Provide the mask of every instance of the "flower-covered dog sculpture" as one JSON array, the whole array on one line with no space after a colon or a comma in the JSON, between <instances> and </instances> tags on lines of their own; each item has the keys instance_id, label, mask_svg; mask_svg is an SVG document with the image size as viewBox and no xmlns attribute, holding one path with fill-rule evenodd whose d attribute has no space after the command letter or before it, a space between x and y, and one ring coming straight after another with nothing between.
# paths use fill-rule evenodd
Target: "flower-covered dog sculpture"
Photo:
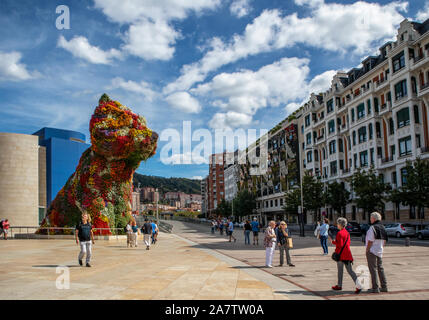
<instances>
[{"instance_id":1,"label":"flower-covered dog sculpture","mask_svg":"<svg viewBox=\"0 0 429 320\"><path fill-rule=\"evenodd\" d=\"M117 226L119 221L127 220L131 211L132 178L141 161L147 159L155 154L158 135L147 127L145 118L135 114L128 108L115 101L111 101L105 93L100 99L99 104L95 110L90 122L91 147L83 153L76 169L63 188L59 192L50 207L38 233L46 233L46 227L74 227L80 220L82 212L86 210L91 217L93 226L102 230L95 230L95 234L110 234L109 228ZM57 229L55 233L63 233Z\"/></svg>"}]
</instances>

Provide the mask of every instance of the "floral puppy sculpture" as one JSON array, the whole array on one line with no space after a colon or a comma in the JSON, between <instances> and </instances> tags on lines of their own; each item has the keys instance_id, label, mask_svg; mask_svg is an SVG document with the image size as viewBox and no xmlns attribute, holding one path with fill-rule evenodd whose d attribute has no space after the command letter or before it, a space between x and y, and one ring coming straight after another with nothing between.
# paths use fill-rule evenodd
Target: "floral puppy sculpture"
<instances>
[{"instance_id":1,"label":"floral puppy sculpture","mask_svg":"<svg viewBox=\"0 0 429 320\"><path fill-rule=\"evenodd\" d=\"M37 233L47 233L46 227L74 227L79 221L84 210L91 216L92 224L96 229L94 234L111 234L109 228L123 225L124 221L128 221L131 207L132 178L141 161L149 158L155 154L157 143L158 135L147 127L145 118L135 114L128 108L115 101L111 101L105 93L101 98L90 122L91 147L84 152L75 171L53 201ZM57 229L55 233L64 233Z\"/></svg>"}]
</instances>

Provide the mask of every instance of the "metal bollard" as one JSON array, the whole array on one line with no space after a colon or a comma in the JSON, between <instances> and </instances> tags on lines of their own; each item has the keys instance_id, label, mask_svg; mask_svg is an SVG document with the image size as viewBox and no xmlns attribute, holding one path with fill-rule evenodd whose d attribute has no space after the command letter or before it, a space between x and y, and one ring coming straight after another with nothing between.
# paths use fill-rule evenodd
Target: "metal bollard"
<instances>
[{"instance_id":1,"label":"metal bollard","mask_svg":"<svg viewBox=\"0 0 429 320\"><path fill-rule=\"evenodd\" d=\"M406 237L405 240L405 246L408 247L410 246L410 237Z\"/></svg>"}]
</instances>

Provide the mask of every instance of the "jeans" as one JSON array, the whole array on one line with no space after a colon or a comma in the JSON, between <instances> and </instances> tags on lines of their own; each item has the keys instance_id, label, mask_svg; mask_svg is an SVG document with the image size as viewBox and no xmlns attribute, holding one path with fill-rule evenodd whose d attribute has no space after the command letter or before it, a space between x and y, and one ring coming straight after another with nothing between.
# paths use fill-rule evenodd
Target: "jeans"
<instances>
[{"instance_id":1,"label":"jeans","mask_svg":"<svg viewBox=\"0 0 429 320\"><path fill-rule=\"evenodd\" d=\"M327 239L329 237L325 236L320 236L320 242L323 249L324 253L328 254L328 250Z\"/></svg>"},{"instance_id":2,"label":"jeans","mask_svg":"<svg viewBox=\"0 0 429 320\"><path fill-rule=\"evenodd\" d=\"M283 244L285 245L279 245L280 253L280 265L283 265L284 261L284 254L286 251L286 257L287 263L288 265L292 264L290 255L288 246L286 245L288 244Z\"/></svg>"},{"instance_id":3,"label":"jeans","mask_svg":"<svg viewBox=\"0 0 429 320\"><path fill-rule=\"evenodd\" d=\"M245 244L249 244L250 246L250 230L245 230Z\"/></svg>"},{"instance_id":4,"label":"jeans","mask_svg":"<svg viewBox=\"0 0 429 320\"><path fill-rule=\"evenodd\" d=\"M378 285L377 272L380 279L381 288L387 288L387 283L386 278L384 273L384 269L382 263L382 258L379 257L369 252L370 253L366 253L369 271L370 271L372 284L372 289L378 289L379 287Z\"/></svg>"},{"instance_id":5,"label":"jeans","mask_svg":"<svg viewBox=\"0 0 429 320\"><path fill-rule=\"evenodd\" d=\"M276 244L274 241L272 244L272 247L267 247L266 250L266 266L272 266L272 262L273 256L275 249Z\"/></svg>"},{"instance_id":6,"label":"jeans","mask_svg":"<svg viewBox=\"0 0 429 320\"><path fill-rule=\"evenodd\" d=\"M352 268L352 264L351 262L345 263L343 261L339 261L337 262L338 276L338 286L341 287L342 287L343 274L343 268L345 264L345 266L347 271L353 280L356 285L356 283L357 277L355 273Z\"/></svg>"},{"instance_id":7,"label":"jeans","mask_svg":"<svg viewBox=\"0 0 429 320\"><path fill-rule=\"evenodd\" d=\"M147 247L150 247L151 241L151 234L144 234L144 242Z\"/></svg>"},{"instance_id":8,"label":"jeans","mask_svg":"<svg viewBox=\"0 0 429 320\"><path fill-rule=\"evenodd\" d=\"M211 227L211 232L213 235L215 231L215 227Z\"/></svg>"},{"instance_id":9,"label":"jeans","mask_svg":"<svg viewBox=\"0 0 429 320\"><path fill-rule=\"evenodd\" d=\"M78 259L81 261L86 253L86 263L89 263L92 255L92 242L90 241L80 241L80 247L81 251L80 251Z\"/></svg>"}]
</instances>

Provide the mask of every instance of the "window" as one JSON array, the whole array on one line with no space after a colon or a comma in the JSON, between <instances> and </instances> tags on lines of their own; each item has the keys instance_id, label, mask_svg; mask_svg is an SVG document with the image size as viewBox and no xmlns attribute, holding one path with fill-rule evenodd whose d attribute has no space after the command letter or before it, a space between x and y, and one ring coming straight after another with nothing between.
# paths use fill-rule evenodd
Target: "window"
<instances>
[{"instance_id":1,"label":"window","mask_svg":"<svg viewBox=\"0 0 429 320\"><path fill-rule=\"evenodd\" d=\"M393 57L392 61L393 65L393 72L396 72L405 67L405 58L404 51L402 51L402 52L394 57Z\"/></svg>"},{"instance_id":2,"label":"window","mask_svg":"<svg viewBox=\"0 0 429 320\"><path fill-rule=\"evenodd\" d=\"M365 105L364 103L360 103L362 104L358 105L357 109L357 113L358 115L357 114L358 119L360 119L364 117L365 115Z\"/></svg>"},{"instance_id":3,"label":"window","mask_svg":"<svg viewBox=\"0 0 429 320\"><path fill-rule=\"evenodd\" d=\"M403 156L411 154L412 151L411 146L411 138L410 136L399 140L399 148L400 156Z\"/></svg>"},{"instance_id":4,"label":"window","mask_svg":"<svg viewBox=\"0 0 429 320\"><path fill-rule=\"evenodd\" d=\"M402 168L401 171L401 180L402 186L406 185L407 181L407 172L406 168Z\"/></svg>"},{"instance_id":5,"label":"window","mask_svg":"<svg viewBox=\"0 0 429 320\"><path fill-rule=\"evenodd\" d=\"M414 117L415 123L420 123L419 114L419 109L417 105L414 105Z\"/></svg>"},{"instance_id":6,"label":"window","mask_svg":"<svg viewBox=\"0 0 429 320\"><path fill-rule=\"evenodd\" d=\"M397 175L396 171L394 172L392 172L392 184L396 185L397 183Z\"/></svg>"},{"instance_id":7,"label":"window","mask_svg":"<svg viewBox=\"0 0 429 320\"><path fill-rule=\"evenodd\" d=\"M330 135L331 133L335 132L335 122L336 121L333 120L329 121L328 126L328 131Z\"/></svg>"},{"instance_id":8,"label":"window","mask_svg":"<svg viewBox=\"0 0 429 320\"><path fill-rule=\"evenodd\" d=\"M310 126L311 120L310 115L307 115L305 118L305 127L306 127Z\"/></svg>"},{"instance_id":9,"label":"window","mask_svg":"<svg viewBox=\"0 0 429 320\"><path fill-rule=\"evenodd\" d=\"M357 158L357 154L354 154L354 164L355 168L358 168Z\"/></svg>"},{"instance_id":10,"label":"window","mask_svg":"<svg viewBox=\"0 0 429 320\"><path fill-rule=\"evenodd\" d=\"M329 144L329 154L331 155L336 153L336 141L334 140L333 142L332 140Z\"/></svg>"},{"instance_id":11,"label":"window","mask_svg":"<svg viewBox=\"0 0 429 320\"><path fill-rule=\"evenodd\" d=\"M421 148L421 137L418 133L416 136L416 148Z\"/></svg>"},{"instance_id":12,"label":"window","mask_svg":"<svg viewBox=\"0 0 429 320\"><path fill-rule=\"evenodd\" d=\"M314 157L315 161L319 161L319 154L317 150L315 150L314 153Z\"/></svg>"},{"instance_id":13,"label":"window","mask_svg":"<svg viewBox=\"0 0 429 320\"><path fill-rule=\"evenodd\" d=\"M375 164L374 163L374 150L372 147L370 150L370 157L371 165Z\"/></svg>"},{"instance_id":14,"label":"window","mask_svg":"<svg viewBox=\"0 0 429 320\"><path fill-rule=\"evenodd\" d=\"M401 81L395 85L395 97L397 101L403 97L407 96L407 81L405 80L403 80Z\"/></svg>"},{"instance_id":15,"label":"window","mask_svg":"<svg viewBox=\"0 0 429 320\"><path fill-rule=\"evenodd\" d=\"M275 207L279 206L278 205L278 199L275 199Z\"/></svg>"},{"instance_id":16,"label":"window","mask_svg":"<svg viewBox=\"0 0 429 320\"><path fill-rule=\"evenodd\" d=\"M337 174L337 161L334 161L330 163L330 166L331 176L333 176Z\"/></svg>"},{"instance_id":17,"label":"window","mask_svg":"<svg viewBox=\"0 0 429 320\"><path fill-rule=\"evenodd\" d=\"M397 112L397 116L398 128L401 128L410 124L410 118L409 109L410 108L406 107Z\"/></svg>"},{"instance_id":18,"label":"window","mask_svg":"<svg viewBox=\"0 0 429 320\"><path fill-rule=\"evenodd\" d=\"M334 111L334 103L333 99L330 99L327 103L327 114L328 114L333 111Z\"/></svg>"},{"instance_id":19,"label":"window","mask_svg":"<svg viewBox=\"0 0 429 320\"><path fill-rule=\"evenodd\" d=\"M360 163L361 167L365 167L368 166L368 152L366 151L360 153Z\"/></svg>"},{"instance_id":20,"label":"window","mask_svg":"<svg viewBox=\"0 0 429 320\"><path fill-rule=\"evenodd\" d=\"M280 201L280 206L283 206L283 198L281 198Z\"/></svg>"},{"instance_id":21,"label":"window","mask_svg":"<svg viewBox=\"0 0 429 320\"><path fill-rule=\"evenodd\" d=\"M353 131L352 135L353 145L356 145L356 131Z\"/></svg>"},{"instance_id":22,"label":"window","mask_svg":"<svg viewBox=\"0 0 429 320\"><path fill-rule=\"evenodd\" d=\"M270 200L270 207L273 207L273 200Z\"/></svg>"},{"instance_id":23,"label":"window","mask_svg":"<svg viewBox=\"0 0 429 320\"><path fill-rule=\"evenodd\" d=\"M304 125L302 125L301 127L302 135L304 132Z\"/></svg>"},{"instance_id":24,"label":"window","mask_svg":"<svg viewBox=\"0 0 429 320\"><path fill-rule=\"evenodd\" d=\"M351 121L354 122L355 120L355 113L354 109L351 109Z\"/></svg>"},{"instance_id":25,"label":"window","mask_svg":"<svg viewBox=\"0 0 429 320\"><path fill-rule=\"evenodd\" d=\"M344 140L340 139L338 140L339 152L344 152L343 141Z\"/></svg>"},{"instance_id":26,"label":"window","mask_svg":"<svg viewBox=\"0 0 429 320\"><path fill-rule=\"evenodd\" d=\"M370 114L371 114L372 110L371 112L371 101L369 98L367 101L367 113Z\"/></svg>"},{"instance_id":27,"label":"window","mask_svg":"<svg viewBox=\"0 0 429 320\"><path fill-rule=\"evenodd\" d=\"M311 140L312 136L311 133L308 133L306 137L307 139L306 138L307 142L307 145L310 145L311 144Z\"/></svg>"},{"instance_id":28,"label":"window","mask_svg":"<svg viewBox=\"0 0 429 320\"><path fill-rule=\"evenodd\" d=\"M379 111L379 103L378 98L374 98L374 109L377 114Z\"/></svg>"},{"instance_id":29,"label":"window","mask_svg":"<svg viewBox=\"0 0 429 320\"><path fill-rule=\"evenodd\" d=\"M310 163L312 162L312 151L309 151L307 154L307 162Z\"/></svg>"},{"instance_id":30,"label":"window","mask_svg":"<svg viewBox=\"0 0 429 320\"><path fill-rule=\"evenodd\" d=\"M391 145L393 146L390 146L390 150L392 158L396 153L396 150L395 145Z\"/></svg>"},{"instance_id":31,"label":"window","mask_svg":"<svg viewBox=\"0 0 429 320\"><path fill-rule=\"evenodd\" d=\"M339 160L340 170L344 170L344 160L340 160L340 162Z\"/></svg>"},{"instance_id":32,"label":"window","mask_svg":"<svg viewBox=\"0 0 429 320\"><path fill-rule=\"evenodd\" d=\"M392 135L394 134L394 123L393 118L389 118L389 134Z\"/></svg>"},{"instance_id":33,"label":"window","mask_svg":"<svg viewBox=\"0 0 429 320\"><path fill-rule=\"evenodd\" d=\"M369 140L372 140L373 138L373 126L371 122L368 127L369 135Z\"/></svg>"},{"instance_id":34,"label":"window","mask_svg":"<svg viewBox=\"0 0 429 320\"><path fill-rule=\"evenodd\" d=\"M359 142L360 143L362 143L367 141L367 134L366 127L362 127L358 130Z\"/></svg>"},{"instance_id":35,"label":"window","mask_svg":"<svg viewBox=\"0 0 429 320\"><path fill-rule=\"evenodd\" d=\"M379 122L376 122L376 136L377 138L381 138L381 127Z\"/></svg>"}]
</instances>

